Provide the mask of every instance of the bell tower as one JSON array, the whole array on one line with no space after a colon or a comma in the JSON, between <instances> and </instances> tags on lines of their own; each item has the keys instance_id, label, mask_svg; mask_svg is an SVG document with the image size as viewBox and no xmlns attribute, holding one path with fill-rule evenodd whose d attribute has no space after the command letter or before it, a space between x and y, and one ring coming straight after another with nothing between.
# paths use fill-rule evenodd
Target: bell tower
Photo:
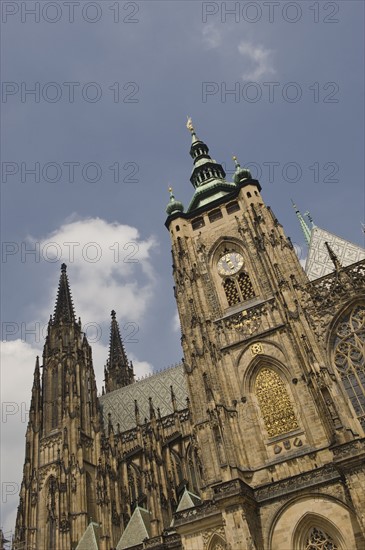
<instances>
[{"instance_id":1,"label":"bell tower","mask_svg":"<svg viewBox=\"0 0 365 550\"><path fill-rule=\"evenodd\" d=\"M201 450L202 472L201 496L218 507L216 535L222 529L222 537L238 550L264 547L259 523L258 504L253 492L256 487L314 470L331 461L330 447L353 441L363 432L354 412L344 394L308 319L305 305L310 299L306 290L308 280L299 262L292 244L270 207L266 206L261 195L261 184L234 158L236 168L232 182L228 181L222 166L210 157L208 147L197 135L190 118L187 125L192 137L190 154L193 159L193 169L190 180L194 188L194 194L186 211L170 189L166 226L172 241L174 288L181 324L185 370L190 394L194 434ZM181 518L176 525L182 536L190 532Z\"/></svg>"},{"instance_id":2,"label":"bell tower","mask_svg":"<svg viewBox=\"0 0 365 550\"><path fill-rule=\"evenodd\" d=\"M75 548L89 522L90 517L97 521L97 512L94 480L97 462L97 448L100 441L100 424L96 385L92 361L91 349L81 328L81 321L76 319L65 264L62 264L54 315L50 319L43 354L43 364L36 360L28 426L26 434L26 453L13 546L14 550L26 548L41 550L69 550Z\"/></svg>"}]
</instances>

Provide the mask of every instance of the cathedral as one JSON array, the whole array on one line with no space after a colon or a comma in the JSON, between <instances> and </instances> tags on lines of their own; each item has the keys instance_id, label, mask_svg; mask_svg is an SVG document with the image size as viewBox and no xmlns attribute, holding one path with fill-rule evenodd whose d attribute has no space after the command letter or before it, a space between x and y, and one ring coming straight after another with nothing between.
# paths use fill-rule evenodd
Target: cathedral
<instances>
[{"instance_id":1,"label":"cathedral","mask_svg":"<svg viewBox=\"0 0 365 550\"><path fill-rule=\"evenodd\" d=\"M66 265L62 264L55 309L49 321L42 359L36 359L26 440L24 467L12 550L181 550L364 550L365 540L365 255L362 249L316 226L295 208L309 247L306 270L301 266L294 248L273 211L264 203L259 182L234 158L236 167L232 182L227 178L222 165L210 158L208 146L197 135L190 119L192 170L190 181L195 191L187 208L170 192L166 223L172 245L174 292L181 324L182 363L137 381L121 337L116 314L112 310L109 355L105 368L105 387L98 398L90 346L75 313Z\"/></svg>"}]
</instances>

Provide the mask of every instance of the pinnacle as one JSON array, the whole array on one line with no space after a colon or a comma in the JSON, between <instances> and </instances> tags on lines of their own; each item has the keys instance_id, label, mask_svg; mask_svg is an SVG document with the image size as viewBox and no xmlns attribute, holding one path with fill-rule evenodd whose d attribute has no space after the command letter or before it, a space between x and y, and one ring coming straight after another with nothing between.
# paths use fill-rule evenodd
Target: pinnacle
<instances>
[{"instance_id":1,"label":"pinnacle","mask_svg":"<svg viewBox=\"0 0 365 550\"><path fill-rule=\"evenodd\" d=\"M63 263L61 266L61 271L56 302L53 319L53 323L58 323L62 322L67 323L75 322L75 316L73 303L67 275L66 271L68 267Z\"/></svg>"},{"instance_id":2,"label":"pinnacle","mask_svg":"<svg viewBox=\"0 0 365 550\"><path fill-rule=\"evenodd\" d=\"M111 328L110 339L109 356L106 367L106 378L109 381L106 386L107 391L112 391L111 388L116 389L116 387L120 387L128 384L133 381L133 366L128 360L121 337L118 323L116 317L116 313L113 309L111 312Z\"/></svg>"}]
</instances>

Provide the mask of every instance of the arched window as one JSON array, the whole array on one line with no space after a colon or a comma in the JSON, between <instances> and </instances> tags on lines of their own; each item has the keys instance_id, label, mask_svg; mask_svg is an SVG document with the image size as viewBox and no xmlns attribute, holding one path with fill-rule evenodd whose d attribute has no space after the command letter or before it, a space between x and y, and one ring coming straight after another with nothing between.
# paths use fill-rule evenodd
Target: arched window
<instances>
[{"instance_id":1,"label":"arched window","mask_svg":"<svg viewBox=\"0 0 365 550\"><path fill-rule=\"evenodd\" d=\"M339 550L339 546L335 543L333 539L328 533L321 529L317 527L312 527L309 531L306 537L305 543L304 550Z\"/></svg>"},{"instance_id":2,"label":"arched window","mask_svg":"<svg viewBox=\"0 0 365 550\"><path fill-rule=\"evenodd\" d=\"M232 306L244 301L246 301L255 297L255 295L251 281L249 276L246 272L241 272L236 278L230 277L226 278L223 283L223 287L226 295L227 301L229 306Z\"/></svg>"},{"instance_id":3,"label":"arched window","mask_svg":"<svg viewBox=\"0 0 365 550\"><path fill-rule=\"evenodd\" d=\"M180 484L184 479L182 468L181 458L179 456L175 451L171 450L171 461L173 472L174 479L176 486L179 486Z\"/></svg>"},{"instance_id":4,"label":"arched window","mask_svg":"<svg viewBox=\"0 0 365 550\"><path fill-rule=\"evenodd\" d=\"M361 424L365 429L365 353L364 349L365 335L365 307L361 305L354 305L348 313L342 317L335 330L334 341L334 363L340 375L342 382Z\"/></svg>"},{"instance_id":5,"label":"arched window","mask_svg":"<svg viewBox=\"0 0 365 550\"><path fill-rule=\"evenodd\" d=\"M141 474L140 470L137 465L131 463L127 465L128 475L128 481L130 496L131 505L132 511L136 507L139 502L139 499L142 493L142 485Z\"/></svg>"},{"instance_id":6,"label":"arched window","mask_svg":"<svg viewBox=\"0 0 365 550\"><path fill-rule=\"evenodd\" d=\"M266 429L270 438L289 432L298 428L298 424L293 407L284 383L280 377L273 369L265 367L261 369L256 379L255 387L255 391L263 418Z\"/></svg>"},{"instance_id":7,"label":"arched window","mask_svg":"<svg viewBox=\"0 0 365 550\"><path fill-rule=\"evenodd\" d=\"M210 541L209 546L209 550L226 550L227 547L225 542L222 537L216 534L215 534Z\"/></svg>"},{"instance_id":8,"label":"arched window","mask_svg":"<svg viewBox=\"0 0 365 550\"><path fill-rule=\"evenodd\" d=\"M227 300L229 306L232 306L240 302L240 297L234 280L230 278L226 278L224 281L223 285Z\"/></svg>"},{"instance_id":9,"label":"arched window","mask_svg":"<svg viewBox=\"0 0 365 550\"><path fill-rule=\"evenodd\" d=\"M238 284L244 301L252 298L255 296L251 281L247 273L243 272L242 271L238 277Z\"/></svg>"}]
</instances>

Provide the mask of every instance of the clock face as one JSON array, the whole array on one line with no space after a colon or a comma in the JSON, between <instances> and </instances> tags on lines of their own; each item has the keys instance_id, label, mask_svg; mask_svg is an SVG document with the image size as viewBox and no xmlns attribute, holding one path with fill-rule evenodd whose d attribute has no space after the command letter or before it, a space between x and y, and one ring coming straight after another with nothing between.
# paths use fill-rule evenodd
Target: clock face
<instances>
[{"instance_id":1,"label":"clock face","mask_svg":"<svg viewBox=\"0 0 365 550\"><path fill-rule=\"evenodd\" d=\"M229 252L220 258L217 265L218 273L223 276L230 275L237 273L241 269L243 265L243 258L240 253L234 252Z\"/></svg>"}]
</instances>

